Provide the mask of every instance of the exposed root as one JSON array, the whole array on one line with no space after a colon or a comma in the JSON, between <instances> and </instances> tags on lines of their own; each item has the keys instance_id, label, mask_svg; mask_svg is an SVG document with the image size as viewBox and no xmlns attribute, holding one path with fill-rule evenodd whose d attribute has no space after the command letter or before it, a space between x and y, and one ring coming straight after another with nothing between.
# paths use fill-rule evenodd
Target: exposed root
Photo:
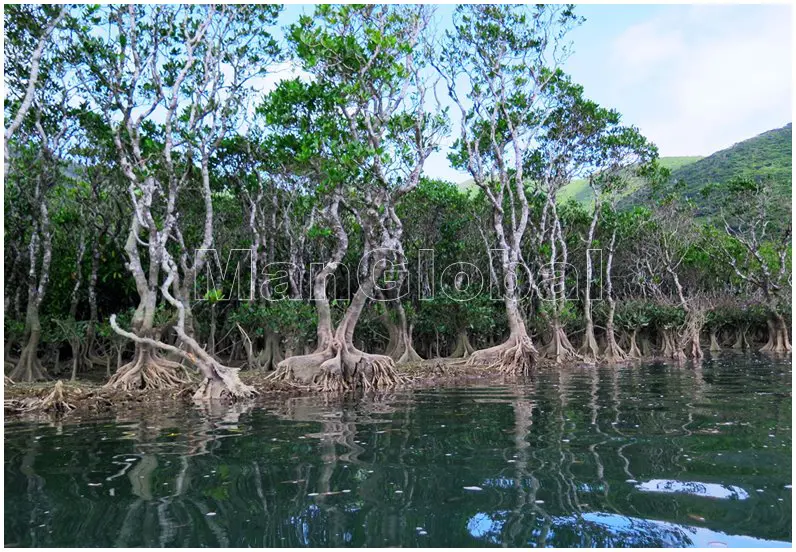
<instances>
[{"instance_id":1,"label":"exposed root","mask_svg":"<svg viewBox=\"0 0 796 552\"><path fill-rule=\"evenodd\" d=\"M736 340L732 347L733 349L738 350L751 348L747 339L747 334L749 329L748 325L741 328L736 329Z\"/></svg>"},{"instance_id":2,"label":"exposed root","mask_svg":"<svg viewBox=\"0 0 796 552\"><path fill-rule=\"evenodd\" d=\"M520 376L531 376L538 363L538 353L528 335L513 335L504 343L494 347L474 352L467 361L467 366L487 365L488 369L496 369L507 375Z\"/></svg>"},{"instance_id":3,"label":"exposed root","mask_svg":"<svg viewBox=\"0 0 796 552\"><path fill-rule=\"evenodd\" d=\"M175 389L190 383L190 379L184 367L179 363L162 358L146 347L142 346L138 348L134 359L129 363L121 367L106 384L104 388L126 391L134 391L146 389Z\"/></svg>"},{"instance_id":4,"label":"exposed root","mask_svg":"<svg viewBox=\"0 0 796 552\"><path fill-rule=\"evenodd\" d=\"M197 401L225 399L232 400L251 398L257 394L256 390L252 387L243 383L239 378L239 369L221 365L213 356L199 346L197 342L182 329L182 325L178 324L175 329L182 343L188 348L189 352L174 348L172 352L178 353L193 363L204 377L202 382L192 398Z\"/></svg>"},{"instance_id":5,"label":"exposed root","mask_svg":"<svg viewBox=\"0 0 796 552\"><path fill-rule=\"evenodd\" d=\"M640 349L643 357L651 357L654 353L654 349L652 344L648 338L643 335L640 341Z\"/></svg>"},{"instance_id":6,"label":"exposed root","mask_svg":"<svg viewBox=\"0 0 796 552\"><path fill-rule=\"evenodd\" d=\"M308 355L300 355L291 357L284 360L278 364L277 369L265 378L269 381L294 382L306 385L312 384L319 368L323 363L336 356L331 345L322 350Z\"/></svg>"},{"instance_id":7,"label":"exposed root","mask_svg":"<svg viewBox=\"0 0 796 552\"><path fill-rule=\"evenodd\" d=\"M28 344L22 350L18 361L9 375L13 380L21 382L29 382L45 380L49 380L50 378L38 358L37 351L38 339L31 338Z\"/></svg>"},{"instance_id":8,"label":"exposed root","mask_svg":"<svg viewBox=\"0 0 796 552\"><path fill-rule=\"evenodd\" d=\"M410 340L407 345L402 354L395 362L397 364L403 364L407 363L422 362L424 359L416 352Z\"/></svg>"},{"instance_id":9,"label":"exposed root","mask_svg":"<svg viewBox=\"0 0 796 552\"><path fill-rule=\"evenodd\" d=\"M710 347L709 349L711 353L721 352L721 346L718 339L716 330L712 330L710 333Z\"/></svg>"},{"instance_id":10,"label":"exposed root","mask_svg":"<svg viewBox=\"0 0 796 552\"><path fill-rule=\"evenodd\" d=\"M607 336L607 341L605 349L603 352L603 356L604 360L610 363L621 363L630 360L626 352L619 346L614 337L612 332L609 332Z\"/></svg>"},{"instance_id":11,"label":"exposed root","mask_svg":"<svg viewBox=\"0 0 796 552\"><path fill-rule=\"evenodd\" d=\"M575 350L561 326L554 325L550 342L542 348L542 353L546 358L550 358L557 364L562 364L565 362L573 360L583 360L583 357Z\"/></svg>"},{"instance_id":12,"label":"exposed root","mask_svg":"<svg viewBox=\"0 0 796 552\"><path fill-rule=\"evenodd\" d=\"M334 368L328 368L322 369L320 373L313 382L321 391L333 393L343 392L349 389L349 387L343 377L341 368L338 367Z\"/></svg>"},{"instance_id":13,"label":"exposed root","mask_svg":"<svg viewBox=\"0 0 796 552\"><path fill-rule=\"evenodd\" d=\"M353 378L360 386L366 390L377 390L386 389L406 383L407 379L395 370L395 365L391 358L386 356L363 353L357 350L354 354L359 354L360 358L354 364Z\"/></svg>"},{"instance_id":14,"label":"exposed root","mask_svg":"<svg viewBox=\"0 0 796 552\"><path fill-rule=\"evenodd\" d=\"M699 332L686 334L684 340L686 344L680 348L685 350L685 355L690 358L695 359L700 359L704 357L701 347L700 336Z\"/></svg>"},{"instance_id":15,"label":"exposed root","mask_svg":"<svg viewBox=\"0 0 796 552\"><path fill-rule=\"evenodd\" d=\"M588 325L584 334L583 342L578 352L584 362L588 364L594 364L597 362L599 354L599 348L595 336L593 326Z\"/></svg>"},{"instance_id":16,"label":"exposed root","mask_svg":"<svg viewBox=\"0 0 796 552\"><path fill-rule=\"evenodd\" d=\"M666 358L670 358L681 362L685 360L685 355L683 351L680 347L676 338L673 330L667 329L662 330L662 356Z\"/></svg>"},{"instance_id":17,"label":"exposed root","mask_svg":"<svg viewBox=\"0 0 796 552\"><path fill-rule=\"evenodd\" d=\"M188 350L184 350L157 340L139 336L121 329L117 324L114 316L110 317L109 322L115 332L134 341L137 347L136 359L118 371L105 387L127 390L147 388L164 389L181 386L190 383L190 377L182 364L155 356L155 348L167 351L195 365L204 377L203 381L193 396L194 400L250 398L256 394L254 388L241 382L238 375L239 369L223 366L197 343L195 339L184 331L184 311L180 310L179 323L173 327L180 341ZM168 297L168 279L163 286L163 293ZM171 301L179 307L180 303Z\"/></svg>"},{"instance_id":18,"label":"exposed root","mask_svg":"<svg viewBox=\"0 0 796 552\"><path fill-rule=\"evenodd\" d=\"M265 347L255 355L253 342L240 324L236 324L241 334L243 346L246 353L248 369L268 371L276 369L278 365L283 359L278 336L274 333L268 332L265 340Z\"/></svg>"},{"instance_id":19,"label":"exposed root","mask_svg":"<svg viewBox=\"0 0 796 552\"><path fill-rule=\"evenodd\" d=\"M335 353L333 357L323 362L319 367L320 371L313 379L313 383L322 390L328 392L342 392L350 389L343 372L344 365L342 359L342 355L343 347L336 341L332 344L332 348Z\"/></svg>"},{"instance_id":20,"label":"exposed root","mask_svg":"<svg viewBox=\"0 0 796 552\"><path fill-rule=\"evenodd\" d=\"M193 400L234 400L254 397L258 393L254 388L241 382L238 376L239 369L228 367L220 367L224 370L217 370L216 367L212 367L214 377L206 377L201 383L199 387L193 396Z\"/></svg>"},{"instance_id":21,"label":"exposed root","mask_svg":"<svg viewBox=\"0 0 796 552\"><path fill-rule=\"evenodd\" d=\"M341 344L339 340L334 339L322 350L311 354L292 357L281 362L276 371L268 376L268 380L304 385L326 392L343 392L360 388L366 391L384 389L405 383L406 379L395 370L395 362L389 356L364 353L349 344Z\"/></svg>"},{"instance_id":22,"label":"exposed root","mask_svg":"<svg viewBox=\"0 0 796 552\"><path fill-rule=\"evenodd\" d=\"M55 384L53 390L44 398L30 400L22 410L27 412L36 411L50 412L63 414L75 409L74 405L66 401L63 384L62 380L58 380Z\"/></svg>"},{"instance_id":23,"label":"exposed root","mask_svg":"<svg viewBox=\"0 0 796 552\"><path fill-rule=\"evenodd\" d=\"M626 355L630 358L637 359L642 357L642 353L637 344L637 336L638 330L634 328L630 335L630 346Z\"/></svg>"},{"instance_id":24,"label":"exposed root","mask_svg":"<svg viewBox=\"0 0 796 552\"><path fill-rule=\"evenodd\" d=\"M458 331L456 345L450 357L451 358L460 358L465 359L470 357L474 353L474 349L470 343L468 333L464 330Z\"/></svg>"},{"instance_id":25,"label":"exposed root","mask_svg":"<svg viewBox=\"0 0 796 552\"><path fill-rule=\"evenodd\" d=\"M280 340L277 334L269 332L266 337L264 349L260 353L258 357L258 361L260 368L268 371L275 370L278 365L284 358L280 345Z\"/></svg>"},{"instance_id":26,"label":"exposed root","mask_svg":"<svg viewBox=\"0 0 796 552\"><path fill-rule=\"evenodd\" d=\"M787 326L783 317L778 315L767 318L768 334L768 341L760 350L761 352L782 353L790 352L792 349L790 342Z\"/></svg>"},{"instance_id":27,"label":"exposed root","mask_svg":"<svg viewBox=\"0 0 796 552\"><path fill-rule=\"evenodd\" d=\"M423 358L417 353L413 345L412 336L413 329L410 324L408 331L398 329L396 333L397 337L397 344L392 349L390 353L386 355L393 359L396 364L401 364L418 362L422 362Z\"/></svg>"},{"instance_id":28,"label":"exposed root","mask_svg":"<svg viewBox=\"0 0 796 552\"><path fill-rule=\"evenodd\" d=\"M706 322L706 310L703 308L697 308L697 306L692 306L687 315L684 327L682 331L678 346L681 351L685 351L686 356L695 359L701 359L704 355L701 348L701 343L700 334Z\"/></svg>"}]
</instances>

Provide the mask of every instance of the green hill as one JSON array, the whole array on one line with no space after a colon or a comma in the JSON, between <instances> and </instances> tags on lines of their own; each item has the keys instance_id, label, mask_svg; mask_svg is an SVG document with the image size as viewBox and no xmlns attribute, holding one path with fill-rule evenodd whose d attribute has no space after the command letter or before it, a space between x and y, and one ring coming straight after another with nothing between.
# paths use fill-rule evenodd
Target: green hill
<instances>
[{"instance_id":1,"label":"green hill","mask_svg":"<svg viewBox=\"0 0 796 552\"><path fill-rule=\"evenodd\" d=\"M770 177L775 180L777 193L782 196L783 201L791 202L792 170L792 126L790 123L784 127L768 131L694 162L672 170L672 179L684 185L683 192L686 197L693 198L699 207L700 214L710 215L714 210L708 199L703 198L698 192L708 185L724 183L735 177L742 176L756 178ZM626 206L647 202L649 196L647 188L641 187L619 203Z\"/></svg>"},{"instance_id":2,"label":"green hill","mask_svg":"<svg viewBox=\"0 0 796 552\"><path fill-rule=\"evenodd\" d=\"M673 172L672 177L686 183L689 187L700 188L707 184L725 182L735 176L770 176L777 180L791 180L792 140L792 125L788 124L783 128L771 130L715 153L694 164L679 169Z\"/></svg>"},{"instance_id":3,"label":"green hill","mask_svg":"<svg viewBox=\"0 0 796 552\"><path fill-rule=\"evenodd\" d=\"M559 201L563 202L572 199L579 203L590 203L592 199L592 193L588 186L587 180L583 179L576 179L559 191ZM703 157L695 156L685 156L683 157L662 157L659 161L662 166L672 171L691 165L701 160ZM640 179L632 178L624 194L628 195L638 190L644 184Z\"/></svg>"},{"instance_id":4,"label":"green hill","mask_svg":"<svg viewBox=\"0 0 796 552\"><path fill-rule=\"evenodd\" d=\"M575 179L559 191L559 201L564 202L573 199L580 203L589 203L592 198L591 191L588 187L588 183L586 179ZM683 157L664 157L660 158L661 165L673 171L677 169L695 163L703 158L699 156L685 156ZM458 183L460 190L467 192L476 188L473 179L469 179ZM638 189L642 183L636 179L632 179L625 194L630 194Z\"/></svg>"},{"instance_id":5,"label":"green hill","mask_svg":"<svg viewBox=\"0 0 796 552\"><path fill-rule=\"evenodd\" d=\"M778 193L784 201L791 202L792 173L792 126L789 122L785 127L768 131L706 157L693 156L685 157L660 157L660 164L672 172L672 179L683 184L685 196L695 199L701 215L709 215L715 210L699 192L708 184L720 184L740 175L757 178L772 177L777 184ZM585 179L575 179L559 192L559 201L574 200L585 205L591 201L591 192ZM632 178L619 207L627 207L648 202L650 192L642 179ZM470 191L475 187L471 179L458 184L461 190Z\"/></svg>"}]
</instances>

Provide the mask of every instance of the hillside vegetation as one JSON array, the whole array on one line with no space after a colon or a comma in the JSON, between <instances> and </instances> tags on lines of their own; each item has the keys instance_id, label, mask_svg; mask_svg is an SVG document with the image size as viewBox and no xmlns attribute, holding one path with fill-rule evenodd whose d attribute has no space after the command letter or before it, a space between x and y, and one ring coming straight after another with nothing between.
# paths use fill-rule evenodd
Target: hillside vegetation
<instances>
[{"instance_id":1,"label":"hillside vegetation","mask_svg":"<svg viewBox=\"0 0 796 552\"><path fill-rule=\"evenodd\" d=\"M736 177L773 178L776 192L785 201L790 201L792 181L792 123L783 127L768 131L705 157L696 156L664 157L659 159L661 166L670 170L672 180L683 185L683 194L697 203L700 214L709 214L715 211L712 199L703 197L699 192L708 185L724 183ZM576 179L559 191L559 201L564 202L572 200L585 205L590 203L592 198L586 179ZM619 206L626 207L646 203L649 199L649 191L642 179L632 177ZM469 190L475 187L471 179L459 184L460 189Z\"/></svg>"},{"instance_id":2,"label":"hillside vegetation","mask_svg":"<svg viewBox=\"0 0 796 552\"><path fill-rule=\"evenodd\" d=\"M559 191L559 202L565 202L571 200L584 204L588 204L592 201L592 196L586 179L575 179ZM659 159L660 165L672 171L694 163L704 158L700 156L674 156L672 157L663 157ZM639 179L632 177L624 195L628 195L639 189L644 183ZM461 190L467 192L474 192L477 188L472 178L459 183L458 185Z\"/></svg>"},{"instance_id":3,"label":"hillside vegetation","mask_svg":"<svg viewBox=\"0 0 796 552\"><path fill-rule=\"evenodd\" d=\"M560 201L564 202L571 199L579 203L588 204L592 201L592 193L588 186L588 181L585 179L575 179L561 190L559 194ZM698 156L683 156L679 157L663 157L659 159L660 165L672 171L691 165L699 161L704 158ZM643 181L637 178L631 177L628 187L624 195L628 195L640 189L643 185Z\"/></svg>"},{"instance_id":4,"label":"hillside vegetation","mask_svg":"<svg viewBox=\"0 0 796 552\"><path fill-rule=\"evenodd\" d=\"M774 181L775 194L784 201L791 202L792 168L792 123L783 127L771 130L691 163L684 164L678 167L669 167L672 171L672 181L680 183L683 187L683 195L694 200L701 215L709 215L715 211L714 200L699 193L708 185L725 183L735 177L770 178ZM649 196L649 190L644 187L638 187L621 202L624 207L646 202Z\"/></svg>"}]
</instances>

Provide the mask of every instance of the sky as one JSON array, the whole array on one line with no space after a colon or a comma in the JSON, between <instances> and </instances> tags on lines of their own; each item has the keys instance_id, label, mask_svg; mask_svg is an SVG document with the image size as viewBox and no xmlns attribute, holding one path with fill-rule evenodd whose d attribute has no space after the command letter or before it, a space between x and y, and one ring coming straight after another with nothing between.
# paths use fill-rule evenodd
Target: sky
<instances>
[{"instance_id":1,"label":"sky","mask_svg":"<svg viewBox=\"0 0 796 552\"><path fill-rule=\"evenodd\" d=\"M658 146L661 156L707 155L768 130L784 126L792 120L792 8L788 5L577 5L576 12L587 20L569 34L575 51L562 68L583 86L587 97L622 114L624 124L637 126L646 137ZM460 183L470 177L452 168L447 160L447 146L456 138L454 133L427 162L424 172L429 176ZM283 21L288 22L302 12L311 13L311 6L287 6ZM437 16L443 21L451 16L453 5L438 6ZM290 75L293 71L287 70L280 74Z\"/></svg>"}]
</instances>

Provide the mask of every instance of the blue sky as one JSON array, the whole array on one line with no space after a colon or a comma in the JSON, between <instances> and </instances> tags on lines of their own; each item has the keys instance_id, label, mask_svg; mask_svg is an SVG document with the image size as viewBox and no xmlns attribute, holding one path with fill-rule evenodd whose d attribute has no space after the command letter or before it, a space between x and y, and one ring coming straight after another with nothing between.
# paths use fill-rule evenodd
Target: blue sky
<instances>
[{"instance_id":1,"label":"blue sky","mask_svg":"<svg viewBox=\"0 0 796 552\"><path fill-rule=\"evenodd\" d=\"M579 5L576 11L587 20L569 35L575 49L563 69L582 85L588 97L623 114L623 123L638 126L643 134L657 145L662 156L706 155L767 130L783 126L792 120L791 87L792 55L792 8L787 5ZM430 158L424 171L427 175L459 182L467 179L469 175L452 170L446 158L447 148L444 144L442 150ZM300 12L311 13L312 6L291 5L286 8L283 21L293 20ZM449 17L453 5L438 6L437 16L443 20Z\"/></svg>"}]
</instances>

